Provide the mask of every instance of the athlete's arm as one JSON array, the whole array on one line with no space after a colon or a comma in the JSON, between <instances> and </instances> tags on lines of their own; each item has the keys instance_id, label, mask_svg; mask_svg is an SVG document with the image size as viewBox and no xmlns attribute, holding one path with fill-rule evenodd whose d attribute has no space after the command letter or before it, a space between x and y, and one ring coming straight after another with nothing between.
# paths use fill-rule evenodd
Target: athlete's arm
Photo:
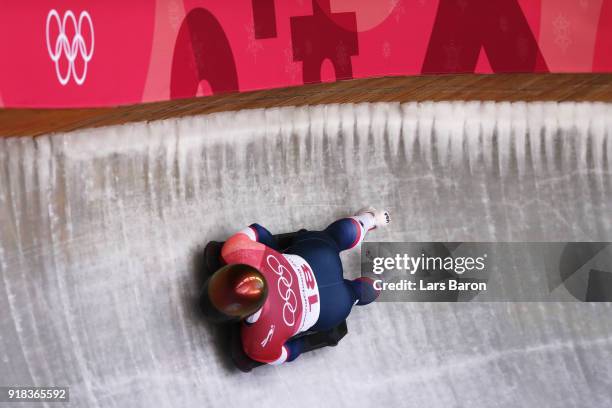
<instances>
[{"instance_id":1,"label":"athlete's arm","mask_svg":"<svg viewBox=\"0 0 612 408\"><path fill-rule=\"evenodd\" d=\"M304 348L304 338L303 337L296 339L287 341L284 346L288 352L287 362L290 362L296 359L302 352Z\"/></svg>"},{"instance_id":2,"label":"athlete's arm","mask_svg":"<svg viewBox=\"0 0 612 408\"><path fill-rule=\"evenodd\" d=\"M255 223L239 231L233 235L241 234L247 237L251 240L257 242L263 243L265 245L274 249L277 249L277 244L275 239L271 233L267 229L260 225Z\"/></svg>"},{"instance_id":3,"label":"athlete's arm","mask_svg":"<svg viewBox=\"0 0 612 408\"><path fill-rule=\"evenodd\" d=\"M277 365L286 362L290 362L296 359L302 352L304 348L304 338L297 338L299 339L290 340L286 342L282 347L281 356L275 361L269 364Z\"/></svg>"},{"instance_id":4,"label":"athlete's arm","mask_svg":"<svg viewBox=\"0 0 612 408\"><path fill-rule=\"evenodd\" d=\"M236 263L242 263L252 264L257 259L251 259L252 262L249 263L245 257L252 257L259 258L258 253L262 256L267 246L275 249L274 240L269 231L257 224L252 225L241 230L230 237L224 244L221 251L221 256L224 261L229 264Z\"/></svg>"},{"instance_id":5,"label":"athlete's arm","mask_svg":"<svg viewBox=\"0 0 612 408\"><path fill-rule=\"evenodd\" d=\"M225 257L239 248L243 249L248 248L255 249L259 248L261 250L265 249L265 246L275 249L277 249L276 241L270 232L259 224L254 223L248 227L244 228L233 235L224 243L222 250L222 258L227 262L231 262ZM251 245L244 241L252 241ZM252 245L256 243L262 244L264 245Z\"/></svg>"}]
</instances>

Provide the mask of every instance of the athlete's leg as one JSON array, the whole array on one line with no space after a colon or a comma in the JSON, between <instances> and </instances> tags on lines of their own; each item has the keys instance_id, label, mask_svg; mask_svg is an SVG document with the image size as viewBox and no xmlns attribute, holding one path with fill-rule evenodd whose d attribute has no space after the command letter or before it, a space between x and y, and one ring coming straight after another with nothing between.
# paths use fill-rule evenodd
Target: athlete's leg
<instances>
[{"instance_id":1,"label":"athlete's leg","mask_svg":"<svg viewBox=\"0 0 612 408\"><path fill-rule=\"evenodd\" d=\"M385 225L389 223L389 216L387 211L379 211L369 208L351 217L344 218L336 221L330 225L324 230L336 243L341 251L353 248L361 243L367 232L379 226Z\"/></svg>"},{"instance_id":2,"label":"athlete's leg","mask_svg":"<svg viewBox=\"0 0 612 408\"><path fill-rule=\"evenodd\" d=\"M324 231L326 233L335 241L340 251L341 251L353 248L359 244L363 239L367 231L364 225L355 217L351 217L349 218L344 218L336 221L328 226Z\"/></svg>"}]
</instances>

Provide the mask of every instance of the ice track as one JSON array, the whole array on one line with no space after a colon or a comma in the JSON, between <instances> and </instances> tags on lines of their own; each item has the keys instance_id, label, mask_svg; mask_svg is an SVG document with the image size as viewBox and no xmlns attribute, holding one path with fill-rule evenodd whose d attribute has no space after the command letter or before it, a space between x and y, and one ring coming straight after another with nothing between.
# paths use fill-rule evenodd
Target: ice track
<instances>
[{"instance_id":1,"label":"ice track","mask_svg":"<svg viewBox=\"0 0 612 408\"><path fill-rule=\"evenodd\" d=\"M603 104L507 103L415 103L411 104L337 105L245 111L96 129L36 138L0 139L0 385L69 385L72 406L109 407L246 407L380 406L425 407L612 407L612 304L545 303L433 304L377 304L356 310L349 319L349 335L336 347L310 353L283 367L261 367L248 375L230 369L220 351L215 330L199 320L192 303L198 291L193 267L195 254L208 240L222 239L251 222L259 222L275 233L322 226L367 204L391 209L393 224L368 236L368 240L395 241L612 241L612 106ZM357 252L345 256L347 274L358 274Z\"/></svg>"}]
</instances>

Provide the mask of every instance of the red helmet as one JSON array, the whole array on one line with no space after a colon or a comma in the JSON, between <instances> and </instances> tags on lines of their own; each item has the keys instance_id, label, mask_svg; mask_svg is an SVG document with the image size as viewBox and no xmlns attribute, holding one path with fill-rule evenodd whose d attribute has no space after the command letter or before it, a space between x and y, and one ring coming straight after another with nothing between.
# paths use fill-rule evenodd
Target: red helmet
<instances>
[{"instance_id":1,"label":"red helmet","mask_svg":"<svg viewBox=\"0 0 612 408\"><path fill-rule=\"evenodd\" d=\"M243 264L232 264L221 267L209 279L203 289L201 303L205 314L210 318L217 321L240 320L254 313L262 307L267 297L268 290L265 278L256 268Z\"/></svg>"}]
</instances>

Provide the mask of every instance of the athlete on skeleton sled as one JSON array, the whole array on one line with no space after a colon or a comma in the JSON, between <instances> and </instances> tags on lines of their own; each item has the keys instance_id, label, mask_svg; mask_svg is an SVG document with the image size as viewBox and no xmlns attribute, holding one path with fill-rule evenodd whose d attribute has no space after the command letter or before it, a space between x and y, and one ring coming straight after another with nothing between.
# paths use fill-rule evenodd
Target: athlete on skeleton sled
<instances>
[{"instance_id":1,"label":"athlete on skeleton sled","mask_svg":"<svg viewBox=\"0 0 612 408\"><path fill-rule=\"evenodd\" d=\"M237 354L234 346L233 358L237 366L246 371L261 363L276 364L292 361L303 352L328 345L335 345L346 333L345 320L354 305L365 305L375 300L378 294L369 279L344 280L340 252L358 246L368 231L388 224L390 220L388 212L367 208L352 217L337 220L322 231L301 230L295 233L275 236L257 223L236 233L223 244L211 242L206 249L209 267L216 270L205 283L201 297L201 305L206 315L214 321L238 323L239 334L235 340L240 346Z\"/></svg>"}]
</instances>

